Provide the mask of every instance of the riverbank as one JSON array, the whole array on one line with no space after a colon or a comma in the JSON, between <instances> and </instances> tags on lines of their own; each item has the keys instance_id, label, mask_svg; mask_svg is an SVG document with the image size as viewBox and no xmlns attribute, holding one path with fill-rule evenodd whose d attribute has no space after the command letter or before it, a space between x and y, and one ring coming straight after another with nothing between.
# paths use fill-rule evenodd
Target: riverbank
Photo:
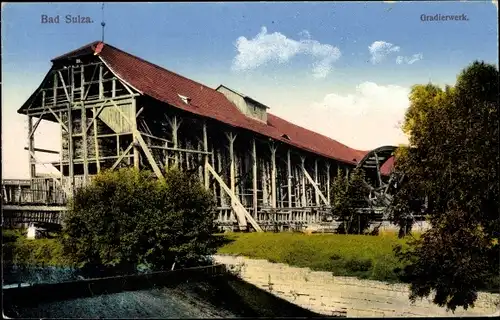
<instances>
[{"instance_id":1,"label":"riverbank","mask_svg":"<svg viewBox=\"0 0 500 320\"><path fill-rule=\"evenodd\" d=\"M413 305L408 298L409 292L407 284L391 284L386 282L358 279L354 277L347 277L333 276L331 272L313 271L309 268L299 268L280 263L274 263L261 259L253 259L242 257L217 255L213 258L218 263L226 264L245 281L299 306L326 315L346 313L347 317L403 317L456 316L490 316L498 312L498 305L500 301L500 294L480 293L475 307L468 310L458 309L453 313L433 304L427 299L416 301Z\"/></svg>"}]
</instances>

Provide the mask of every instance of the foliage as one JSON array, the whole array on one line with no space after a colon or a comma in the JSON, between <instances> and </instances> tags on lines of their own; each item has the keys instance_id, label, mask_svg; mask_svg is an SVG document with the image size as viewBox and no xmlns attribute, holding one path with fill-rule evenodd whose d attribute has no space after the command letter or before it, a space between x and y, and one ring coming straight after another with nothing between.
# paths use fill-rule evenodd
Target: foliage
<instances>
[{"instance_id":1,"label":"foliage","mask_svg":"<svg viewBox=\"0 0 500 320\"><path fill-rule=\"evenodd\" d=\"M153 270L171 269L174 263L176 268L205 263L208 257L215 252L219 244L218 238L212 235L216 232L213 198L196 179L193 175L176 170L168 170L164 180L153 179L150 172L133 169L122 169L117 171L105 171L96 177L92 184L78 191L70 205L70 209L65 219L63 242L65 253L82 268L91 268L110 269L127 272L135 271L139 264L147 265Z\"/></svg>"},{"instance_id":2,"label":"foliage","mask_svg":"<svg viewBox=\"0 0 500 320\"><path fill-rule=\"evenodd\" d=\"M371 217L366 214L360 214L357 209L366 207L367 203L365 199L366 189L363 182L364 180L364 171L355 169L348 177L339 169L335 178L334 178L331 190L331 198L333 199L332 212L335 220L340 220L342 222L337 231L338 233L349 234L362 234L369 226Z\"/></svg>"},{"instance_id":3,"label":"foliage","mask_svg":"<svg viewBox=\"0 0 500 320\"><path fill-rule=\"evenodd\" d=\"M397 170L405 174L406 180L402 190L395 197L396 208L393 220L402 222L408 216L422 210L422 203L417 200L427 198L426 213L433 228L416 241L406 250L398 249L396 254L408 265L404 270L404 275L411 284L411 298L424 297L435 291L434 303L453 310L459 306L466 308L472 306L477 297L477 290L486 286L492 277L498 276L500 251L495 239L500 228L498 188L498 164L499 160L498 145L498 70L495 66L476 61L462 71L454 88L447 86L444 90L432 85L415 86L410 96L411 104L407 112L404 128L409 135L410 146L399 151L397 155Z\"/></svg>"},{"instance_id":4,"label":"foliage","mask_svg":"<svg viewBox=\"0 0 500 320\"><path fill-rule=\"evenodd\" d=\"M19 229L9 229L2 232L3 244L3 261L10 264L17 265L44 266L66 266L69 262L63 253L62 247L60 243L57 239L26 239L25 230Z\"/></svg>"},{"instance_id":5,"label":"foliage","mask_svg":"<svg viewBox=\"0 0 500 320\"><path fill-rule=\"evenodd\" d=\"M335 234L318 234L308 235L297 233L267 233L261 234L253 233L243 234L239 233L227 235L232 242L220 248L218 254L240 254L252 258L265 259L272 262L285 263L293 266L310 268L317 271L328 271L337 276L352 276L390 282L398 281L398 276L394 269L402 269L404 265L400 263L392 253L393 246L400 244L405 244L406 239L398 239L394 233L384 236L347 235Z\"/></svg>"}]
</instances>

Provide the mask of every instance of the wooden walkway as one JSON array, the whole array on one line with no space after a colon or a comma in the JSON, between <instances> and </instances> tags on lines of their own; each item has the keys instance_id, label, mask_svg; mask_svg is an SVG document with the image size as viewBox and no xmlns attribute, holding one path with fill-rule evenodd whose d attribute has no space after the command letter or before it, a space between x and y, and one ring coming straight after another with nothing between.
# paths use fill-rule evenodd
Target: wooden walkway
<instances>
[{"instance_id":1,"label":"wooden walkway","mask_svg":"<svg viewBox=\"0 0 500 320\"><path fill-rule=\"evenodd\" d=\"M8 179L2 180L2 221L4 225L15 225L23 223L42 223L61 224L62 215L66 209L67 200L66 195L56 184L51 178L38 178L33 180L27 179Z\"/></svg>"}]
</instances>

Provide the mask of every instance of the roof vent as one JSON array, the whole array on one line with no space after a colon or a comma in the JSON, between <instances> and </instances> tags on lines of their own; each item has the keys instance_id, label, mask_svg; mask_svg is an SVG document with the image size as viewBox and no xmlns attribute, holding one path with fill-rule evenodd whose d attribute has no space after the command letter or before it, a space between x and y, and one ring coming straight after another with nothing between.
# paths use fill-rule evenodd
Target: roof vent
<instances>
[{"instance_id":1,"label":"roof vent","mask_svg":"<svg viewBox=\"0 0 500 320\"><path fill-rule=\"evenodd\" d=\"M189 103L191 100L191 98L178 94L179 98L186 104L190 104Z\"/></svg>"}]
</instances>

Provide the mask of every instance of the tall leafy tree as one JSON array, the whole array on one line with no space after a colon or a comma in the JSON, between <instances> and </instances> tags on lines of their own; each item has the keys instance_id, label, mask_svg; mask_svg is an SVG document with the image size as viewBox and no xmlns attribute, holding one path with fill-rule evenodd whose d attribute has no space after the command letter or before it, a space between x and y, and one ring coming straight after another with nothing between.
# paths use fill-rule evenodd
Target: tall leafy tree
<instances>
[{"instance_id":1,"label":"tall leafy tree","mask_svg":"<svg viewBox=\"0 0 500 320\"><path fill-rule=\"evenodd\" d=\"M420 210L422 206L414 203L427 196L426 212L432 227L419 239L412 242L408 250L395 249L397 254L407 264L402 277L411 283L411 300L427 296L434 292L434 303L452 310L459 306L466 308L474 305L478 291L493 285L492 281L498 281L500 251L497 240L500 228L498 182L498 165L499 161L498 144L498 70L496 66L476 61L463 70L459 75L455 86L442 89L432 85L414 87L410 96L411 104L406 115L404 129L409 136L410 146L399 150L397 157L398 170L406 175L406 182L401 192L396 195L395 203L397 207L393 219L397 219L408 213Z\"/></svg>"}]
</instances>

